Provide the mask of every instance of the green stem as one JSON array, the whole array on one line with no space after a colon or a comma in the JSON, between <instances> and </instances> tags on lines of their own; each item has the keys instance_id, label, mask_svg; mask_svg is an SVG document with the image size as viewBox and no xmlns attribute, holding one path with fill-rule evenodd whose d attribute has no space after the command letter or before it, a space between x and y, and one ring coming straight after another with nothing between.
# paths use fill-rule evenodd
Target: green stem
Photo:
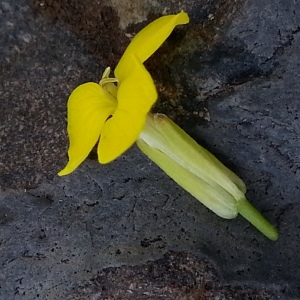
<instances>
[{"instance_id":1,"label":"green stem","mask_svg":"<svg viewBox=\"0 0 300 300\"><path fill-rule=\"evenodd\" d=\"M237 209L240 214L246 219L263 234L270 239L274 241L278 239L278 233L274 226L267 221L260 213L257 209L252 206L247 200L248 199L245 199L237 201Z\"/></svg>"}]
</instances>

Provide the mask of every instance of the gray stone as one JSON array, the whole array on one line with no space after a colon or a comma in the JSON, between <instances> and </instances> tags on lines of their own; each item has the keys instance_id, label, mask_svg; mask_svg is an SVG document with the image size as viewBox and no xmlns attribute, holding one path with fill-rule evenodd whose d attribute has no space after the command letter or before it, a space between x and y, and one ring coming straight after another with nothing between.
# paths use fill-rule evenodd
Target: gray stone
<instances>
[{"instance_id":1,"label":"gray stone","mask_svg":"<svg viewBox=\"0 0 300 300\"><path fill-rule=\"evenodd\" d=\"M196 1L139 1L135 12L123 1L110 1L104 5L97 1L31 1L35 15L26 0L18 0L11 3L1 1L0 48L1 86L0 117L0 299L278 299L300 299L299 206L299 100L299 4L295 1L204 1L201 5ZM67 144L65 107L68 95L78 84L88 81L98 81L106 65L114 66L132 35L147 23L163 13L175 12L185 8L191 16L191 23L176 30L167 42L146 64L159 86L160 100L155 109L167 113L200 143L205 146L246 181L248 189L247 197L279 230L280 236L277 242L270 242L243 219L225 220L217 217L179 187L134 147L114 162L103 166L90 158L71 175L60 178L55 175L65 165Z\"/></svg>"}]
</instances>

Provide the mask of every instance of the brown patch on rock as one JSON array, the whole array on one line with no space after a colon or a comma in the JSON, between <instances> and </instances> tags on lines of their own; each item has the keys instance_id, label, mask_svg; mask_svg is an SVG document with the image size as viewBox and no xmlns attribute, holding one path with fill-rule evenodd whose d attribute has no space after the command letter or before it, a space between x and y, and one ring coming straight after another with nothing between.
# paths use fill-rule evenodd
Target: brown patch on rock
<instances>
[{"instance_id":1,"label":"brown patch on rock","mask_svg":"<svg viewBox=\"0 0 300 300\"><path fill-rule=\"evenodd\" d=\"M101 70L84 48L81 42L68 31L52 23L46 22L39 16L34 16L26 0L19 3L11 3L1 17L3 21L0 30L1 49L0 54L1 79L0 84L0 109L1 113L0 130L0 190L33 188L43 181L53 178L66 162L68 142L66 132L66 102L71 92L75 87L84 82L98 80Z\"/></svg>"},{"instance_id":2,"label":"brown patch on rock","mask_svg":"<svg viewBox=\"0 0 300 300\"><path fill-rule=\"evenodd\" d=\"M72 0L68 1L60 0L31 0L32 6L35 12L39 12L48 19L56 20L60 23L78 34L81 39L85 41L88 50L104 65L115 66L128 42L128 38L124 34L119 28L119 19L117 13L112 7L105 5L100 1L89 0L85 1Z\"/></svg>"},{"instance_id":3,"label":"brown patch on rock","mask_svg":"<svg viewBox=\"0 0 300 300\"><path fill-rule=\"evenodd\" d=\"M237 287L226 285L218 278L216 270L213 264L205 259L200 259L190 254L182 253L168 252L164 258L154 261L149 262L145 265L116 267L108 268L100 271L98 275L87 283L81 286L75 288L68 299L76 300L93 299L115 299L130 300L134 299L143 300L157 299L174 300L202 300L225 299L235 299L248 300L252 299L266 300L273 299L271 292L264 290L258 290L248 287Z\"/></svg>"}]
</instances>

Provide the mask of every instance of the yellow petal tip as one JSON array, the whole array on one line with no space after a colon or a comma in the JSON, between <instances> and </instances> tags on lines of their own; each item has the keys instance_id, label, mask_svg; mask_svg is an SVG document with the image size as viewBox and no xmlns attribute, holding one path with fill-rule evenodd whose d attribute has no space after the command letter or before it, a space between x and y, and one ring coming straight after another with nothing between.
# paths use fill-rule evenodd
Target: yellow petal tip
<instances>
[{"instance_id":1,"label":"yellow petal tip","mask_svg":"<svg viewBox=\"0 0 300 300\"><path fill-rule=\"evenodd\" d=\"M67 175L71 173L78 167L81 162L81 161L78 163L79 162L75 163L73 162L71 165L70 162L66 165L64 169L63 169L59 172L56 174L59 176L63 176Z\"/></svg>"},{"instance_id":2,"label":"yellow petal tip","mask_svg":"<svg viewBox=\"0 0 300 300\"><path fill-rule=\"evenodd\" d=\"M70 171L69 171L65 168L56 174L59 176L64 176L69 174L70 173L72 172Z\"/></svg>"},{"instance_id":3,"label":"yellow petal tip","mask_svg":"<svg viewBox=\"0 0 300 300\"><path fill-rule=\"evenodd\" d=\"M107 164L114 160L115 158L102 157L98 157L98 162L101 164Z\"/></svg>"},{"instance_id":4,"label":"yellow petal tip","mask_svg":"<svg viewBox=\"0 0 300 300\"><path fill-rule=\"evenodd\" d=\"M177 13L178 19L178 24L185 24L189 23L189 17L187 13L182 10L178 15Z\"/></svg>"}]
</instances>

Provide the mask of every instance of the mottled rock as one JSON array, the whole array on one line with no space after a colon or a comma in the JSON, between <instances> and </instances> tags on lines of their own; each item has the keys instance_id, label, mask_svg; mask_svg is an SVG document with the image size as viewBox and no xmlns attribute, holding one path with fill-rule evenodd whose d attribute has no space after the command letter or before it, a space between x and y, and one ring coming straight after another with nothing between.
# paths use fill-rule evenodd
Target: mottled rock
<instances>
[{"instance_id":1,"label":"mottled rock","mask_svg":"<svg viewBox=\"0 0 300 300\"><path fill-rule=\"evenodd\" d=\"M23 189L36 186L45 179L51 179L63 165L62 161L65 161L67 145L66 129L66 103L69 93L82 81L92 80L100 76L101 68L85 51L81 42L68 31L63 31L58 26L42 21L40 17L35 18L26 1L18 1L10 5L11 10L7 9L5 2L1 3L3 10L1 17L0 32L1 45L0 66L1 70L0 109L2 116L0 122L0 189L14 188Z\"/></svg>"},{"instance_id":2,"label":"mottled rock","mask_svg":"<svg viewBox=\"0 0 300 300\"><path fill-rule=\"evenodd\" d=\"M299 299L300 290L299 253L300 238L299 171L299 57L300 4L296 1L263 0L259 1L122 1L100 1L19 0L0 2L1 79L0 124L0 219L0 299L90 299L127 299L186 299L217 299ZM166 112L196 139L241 176L248 185L248 199L279 229L280 237L276 243L268 241L243 219L227 220L220 219L181 189L134 148L110 165L101 166L94 160L87 160L75 173L63 178L56 177L56 172L65 165L67 144L65 105L70 91L80 83L99 80L102 70L108 65L114 67L131 37L148 22L165 13L174 13L183 8L191 15L191 23L176 29L162 48L146 64L155 79L161 97L155 111Z\"/></svg>"},{"instance_id":3,"label":"mottled rock","mask_svg":"<svg viewBox=\"0 0 300 300\"><path fill-rule=\"evenodd\" d=\"M67 299L120 299L124 300L135 299L148 300L152 299L185 300L195 299L199 300L228 299L232 299L251 300L249 299L269 300L274 299L274 294L266 289L265 291L260 290L250 289L245 286L237 286L233 288L229 286L223 285L216 275L216 271L213 265L205 259L200 260L192 255L171 252L167 252L161 259L143 265L118 268L106 268L100 272L88 282L76 288Z\"/></svg>"}]
</instances>

